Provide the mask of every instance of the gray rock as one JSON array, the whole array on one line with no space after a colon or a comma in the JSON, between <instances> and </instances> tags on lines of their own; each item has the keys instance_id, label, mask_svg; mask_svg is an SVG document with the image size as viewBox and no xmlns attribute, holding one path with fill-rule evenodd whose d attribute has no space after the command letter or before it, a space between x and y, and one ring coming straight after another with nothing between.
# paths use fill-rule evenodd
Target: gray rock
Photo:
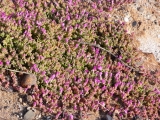
<instances>
[{"instance_id":1,"label":"gray rock","mask_svg":"<svg viewBox=\"0 0 160 120\"><path fill-rule=\"evenodd\" d=\"M136 115L137 116L134 116L132 120L142 120L144 119L140 116Z\"/></svg>"},{"instance_id":2,"label":"gray rock","mask_svg":"<svg viewBox=\"0 0 160 120\"><path fill-rule=\"evenodd\" d=\"M106 115L106 120L113 120L113 119L110 115Z\"/></svg>"},{"instance_id":3,"label":"gray rock","mask_svg":"<svg viewBox=\"0 0 160 120\"><path fill-rule=\"evenodd\" d=\"M135 21L133 22L132 23L132 27L135 27L137 24L137 22Z\"/></svg>"},{"instance_id":4,"label":"gray rock","mask_svg":"<svg viewBox=\"0 0 160 120\"><path fill-rule=\"evenodd\" d=\"M26 112L24 116L24 120L33 120L35 117L35 112L31 110L30 110Z\"/></svg>"}]
</instances>

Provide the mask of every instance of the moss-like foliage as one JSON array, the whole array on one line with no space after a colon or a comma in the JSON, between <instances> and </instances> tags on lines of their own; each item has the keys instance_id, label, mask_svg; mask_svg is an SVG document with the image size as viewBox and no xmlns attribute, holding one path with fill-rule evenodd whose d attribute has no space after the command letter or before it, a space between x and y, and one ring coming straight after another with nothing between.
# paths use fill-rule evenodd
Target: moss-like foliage
<instances>
[{"instance_id":1,"label":"moss-like foliage","mask_svg":"<svg viewBox=\"0 0 160 120\"><path fill-rule=\"evenodd\" d=\"M114 7L131 1L115 2L111 1L103 3L105 1L93 2L83 2L80 0L63 0L51 1L47 0L43 1L29 0L18 0L10 4L0 8L0 63L1 67L9 68L28 72L36 74L38 78L38 88L34 87L35 92L30 93L33 98L33 106L38 108L47 113L51 114L55 114L55 119L64 117L64 119L75 119L76 116L80 117L79 113L83 115L89 111L93 111L102 110L111 114L117 109L121 118L129 118L138 115L144 116L146 118L159 118L159 88L154 88L148 83L151 79L154 83L159 82L158 78L147 71L142 71L145 73L140 73L129 68L128 65L134 67L137 53L135 49L130 44L133 39L133 35L129 35L123 27L125 23L118 21L111 21L108 19L110 14L109 11ZM126 66L120 61L124 61L128 66ZM1 83L5 82L1 76ZM19 90L23 88L17 86ZM107 52L110 51L114 56ZM72 112L68 112L71 108Z\"/></svg>"}]
</instances>

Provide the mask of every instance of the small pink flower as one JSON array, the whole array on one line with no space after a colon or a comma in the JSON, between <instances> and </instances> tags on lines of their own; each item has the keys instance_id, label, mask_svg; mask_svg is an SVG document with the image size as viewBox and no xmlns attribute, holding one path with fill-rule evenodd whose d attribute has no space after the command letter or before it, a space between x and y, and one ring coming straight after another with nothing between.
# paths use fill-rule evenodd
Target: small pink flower
<instances>
[{"instance_id":1,"label":"small pink flower","mask_svg":"<svg viewBox=\"0 0 160 120\"><path fill-rule=\"evenodd\" d=\"M43 28L41 28L41 30L43 34L47 34L45 29Z\"/></svg>"},{"instance_id":2,"label":"small pink flower","mask_svg":"<svg viewBox=\"0 0 160 120\"><path fill-rule=\"evenodd\" d=\"M111 11L114 9L111 7L109 7L108 10Z\"/></svg>"},{"instance_id":3,"label":"small pink flower","mask_svg":"<svg viewBox=\"0 0 160 120\"><path fill-rule=\"evenodd\" d=\"M34 102L33 105L33 107L36 107L36 102Z\"/></svg>"},{"instance_id":4,"label":"small pink flower","mask_svg":"<svg viewBox=\"0 0 160 120\"><path fill-rule=\"evenodd\" d=\"M129 59L128 58L127 63L130 63L131 61L131 59Z\"/></svg>"},{"instance_id":5,"label":"small pink flower","mask_svg":"<svg viewBox=\"0 0 160 120\"><path fill-rule=\"evenodd\" d=\"M0 66L4 65L3 64L2 60L1 62L0 60Z\"/></svg>"},{"instance_id":6,"label":"small pink flower","mask_svg":"<svg viewBox=\"0 0 160 120\"><path fill-rule=\"evenodd\" d=\"M72 114L69 115L69 120L74 120L74 118Z\"/></svg>"},{"instance_id":7,"label":"small pink flower","mask_svg":"<svg viewBox=\"0 0 160 120\"><path fill-rule=\"evenodd\" d=\"M42 26L42 22L38 21L35 23L39 26Z\"/></svg>"},{"instance_id":8,"label":"small pink flower","mask_svg":"<svg viewBox=\"0 0 160 120\"><path fill-rule=\"evenodd\" d=\"M58 36L58 40L61 40L63 38L60 36Z\"/></svg>"},{"instance_id":9,"label":"small pink flower","mask_svg":"<svg viewBox=\"0 0 160 120\"><path fill-rule=\"evenodd\" d=\"M58 119L62 112L58 112L55 119Z\"/></svg>"},{"instance_id":10,"label":"small pink flower","mask_svg":"<svg viewBox=\"0 0 160 120\"><path fill-rule=\"evenodd\" d=\"M6 62L6 65L9 65L10 63L10 61L8 59Z\"/></svg>"},{"instance_id":11,"label":"small pink flower","mask_svg":"<svg viewBox=\"0 0 160 120\"><path fill-rule=\"evenodd\" d=\"M102 71L102 66L97 66L97 69L101 71Z\"/></svg>"}]
</instances>

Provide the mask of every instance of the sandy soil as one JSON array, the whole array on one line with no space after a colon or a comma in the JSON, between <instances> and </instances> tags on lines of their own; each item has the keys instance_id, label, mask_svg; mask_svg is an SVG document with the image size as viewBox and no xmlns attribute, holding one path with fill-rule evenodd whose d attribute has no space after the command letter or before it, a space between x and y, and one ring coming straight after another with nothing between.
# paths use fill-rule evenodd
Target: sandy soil
<instances>
[{"instance_id":1,"label":"sandy soil","mask_svg":"<svg viewBox=\"0 0 160 120\"><path fill-rule=\"evenodd\" d=\"M119 8L118 10L113 12L113 16L115 20L120 20L125 21L126 25L126 29L128 30L128 33L130 33L134 32L135 38L135 43L140 52L139 56L140 60L137 64L141 65L142 64L144 65L146 69L149 69L153 71L157 69L160 69L160 0L135 0L135 3L124 7Z\"/></svg>"}]
</instances>

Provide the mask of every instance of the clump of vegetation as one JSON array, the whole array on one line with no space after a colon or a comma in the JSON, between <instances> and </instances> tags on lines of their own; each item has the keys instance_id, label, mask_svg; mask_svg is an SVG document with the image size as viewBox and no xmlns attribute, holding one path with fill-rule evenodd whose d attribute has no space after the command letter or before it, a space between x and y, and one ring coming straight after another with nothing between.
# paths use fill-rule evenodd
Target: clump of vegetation
<instances>
[{"instance_id":1,"label":"clump of vegetation","mask_svg":"<svg viewBox=\"0 0 160 120\"><path fill-rule=\"evenodd\" d=\"M133 35L128 34L123 27L124 23L120 21L110 21L109 19L111 9L120 5L131 2L126 0L119 2L115 2L111 0L107 2L102 1L96 2L83 2L80 0L37 1L33 0L17 0L11 4L12 6L7 5L1 8L0 9L0 50L0 64L2 68L6 68L33 73L38 76L38 86L23 88L16 83L16 76L13 72L11 73L12 83L6 82L3 71L0 78L2 83L6 86L12 85L17 90L26 93L31 94L33 99L33 106L49 114L55 114L55 119L61 118L74 120L77 117L85 117L85 113L89 111L97 111L101 110L112 115L115 110L119 111L120 118L131 118L136 115L140 115L146 118L159 118L159 102L160 93L158 87L151 87L150 81L154 84L160 81L156 74L152 74L148 71L146 71L141 68L134 69L137 54L136 49L131 46ZM36 92L30 92L31 89Z\"/></svg>"}]
</instances>

